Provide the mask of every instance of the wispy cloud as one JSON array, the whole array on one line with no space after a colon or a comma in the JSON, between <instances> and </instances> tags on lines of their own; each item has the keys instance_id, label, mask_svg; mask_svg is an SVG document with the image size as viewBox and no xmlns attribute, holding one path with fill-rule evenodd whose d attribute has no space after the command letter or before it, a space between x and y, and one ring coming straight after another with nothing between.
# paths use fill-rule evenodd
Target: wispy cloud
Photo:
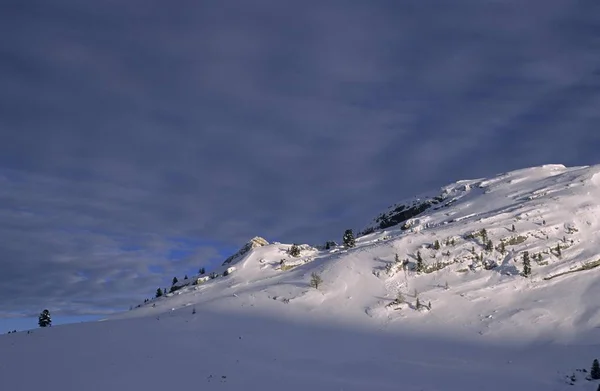
<instances>
[{"instance_id":1,"label":"wispy cloud","mask_svg":"<svg viewBox=\"0 0 600 391\"><path fill-rule=\"evenodd\" d=\"M0 49L0 206L0 293L0 313L33 312L49 305L79 314L126 307L179 273L222 258L224 248L235 248L254 235L297 242L336 239L346 227L360 228L380 210L394 201L465 177L477 177L515 168L553 162L578 165L596 163L600 96L600 3L568 0L510 1L304 2L295 5L268 0L230 6L218 1L167 3L155 1L105 2L92 6L72 0L9 3L0 16L4 32ZM189 240L191 254L176 262L169 260L171 251L182 246L176 239Z\"/></svg>"}]
</instances>

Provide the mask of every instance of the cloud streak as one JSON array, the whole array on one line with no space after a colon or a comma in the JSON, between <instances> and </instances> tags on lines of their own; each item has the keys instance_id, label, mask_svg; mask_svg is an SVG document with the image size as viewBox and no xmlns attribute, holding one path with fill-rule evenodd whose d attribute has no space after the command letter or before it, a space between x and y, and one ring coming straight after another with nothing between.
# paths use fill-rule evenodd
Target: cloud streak
<instances>
[{"instance_id":1,"label":"cloud streak","mask_svg":"<svg viewBox=\"0 0 600 391\"><path fill-rule=\"evenodd\" d=\"M157 1L105 2L91 6L71 0L53 2L10 2L0 17L0 24L5 29L0 47L0 155L0 257L2 261L0 314L35 313L50 305L67 313L87 313L128 307L177 275L220 259L254 235L293 242L319 242L338 238L346 227L362 228L385 205L458 179L488 175L526 166L557 162L572 165L596 163L600 92L600 5L592 1L407 1L282 3L274 0L230 5L214 1L168 4ZM178 260L169 259L170 252L183 246L193 254Z\"/></svg>"}]
</instances>

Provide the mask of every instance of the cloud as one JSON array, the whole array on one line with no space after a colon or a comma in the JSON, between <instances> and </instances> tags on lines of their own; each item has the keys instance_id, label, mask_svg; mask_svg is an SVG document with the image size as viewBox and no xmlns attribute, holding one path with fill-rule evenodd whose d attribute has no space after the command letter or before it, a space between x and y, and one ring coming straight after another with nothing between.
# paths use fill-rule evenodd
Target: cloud
<instances>
[{"instance_id":1,"label":"cloud","mask_svg":"<svg viewBox=\"0 0 600 391\"><path fill-rule=\"evenodd\" d=\"M229 5L217 1L165 3L157 1L105 2L92 6L72 0L8 4L0 19L5 31L0 53L0 140L0 257L2 263L0 315L18 312L36 313L43 307L59 308L66 313L88 313L128 307L171 279L208 262L215 264L254 235L290 242L320 242L338 238L346 227L361 228L384 207L400 199L461 179L482 176L542 163L593 164L596 154L600 73L599 8L598 2L557 0L521 1L308 2L293 4L273 0ZM178 261L168 257L180 247L191 254Z\"/></svg>"}]
</instances>

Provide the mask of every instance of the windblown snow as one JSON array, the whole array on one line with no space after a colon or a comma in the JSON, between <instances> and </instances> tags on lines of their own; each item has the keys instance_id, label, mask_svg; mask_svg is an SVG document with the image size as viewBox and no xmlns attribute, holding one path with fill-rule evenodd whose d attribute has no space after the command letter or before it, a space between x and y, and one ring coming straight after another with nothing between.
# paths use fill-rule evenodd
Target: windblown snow
<instances>
[{"instance_id":1,"label":"windblown snow","mask_svg":"<svg viewBox=\"0 0 600 391\"><path fill-rule=\"evenodd\" d=\"M356 247L301 245L298 257L290 255L290 244L271 243L257 236L208 277L196 276L183 282L175 292L100 322L64 326L0 336L0 383L3 389L34 390L43 382L45 390L163 390L176 387L210 390L501 390L597 390L598 380L586 380L593 359L600 356L600 284L599 278L600 166L567 168L559 164L508 172L489 179L459 181L430 194L394 206L368 226L367 233L356 238ZM317 289L310 285L313 273L324 281ZM524 256L530 260L531 274L524 273Z\"/></svg>"}]
</instances>

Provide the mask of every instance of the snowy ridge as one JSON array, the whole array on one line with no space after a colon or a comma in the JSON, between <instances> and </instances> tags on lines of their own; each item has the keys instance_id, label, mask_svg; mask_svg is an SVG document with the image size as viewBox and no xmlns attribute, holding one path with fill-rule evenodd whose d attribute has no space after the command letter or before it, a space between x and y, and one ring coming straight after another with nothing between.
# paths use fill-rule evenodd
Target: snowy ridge
<instances>
[{"instance_id":1,"label":"snowy ridge","mask_svg":"<svg viewBox=\"0 0 600 391\"><path fill-rule=\"evenodd\" d=\"M108 330L125 335L138 327L147 327L149 331L133 338L137 344L173 331L186 337L176 344L212 353L202 364L211 369L217 361L230 376L201 379L205 389L245 389L250 386L265 389L336 389L478 390L533 389L595 389L597 384L575 368L588 368L600 337L600 266L600 166L566 168L561 165L548 165L501 174L492 178L460 181L413 201L394 205L367 227L367 233L357 238L355 248L335 247L327 250L301 245L299 257L290 255L290 244L248 245L216 271L221 274L231 266L230 273L194 285L190 283L170 296L153 300L132 311L111 316L105 326L77 325L70 327L90 336ZM312 273L320 275L324 282L317 290L309 285ZM524 277L524 253L531 259L531 275ZM190 342L197 331L211 334L208 340ZM443 379L426 377L434 367ZM216 340L227 348L221 353L214 344ZM171 354L168 348L157 348L160 354ZM11 375L0 367L0 378ZM180 368L171 368L169 373L179 374ZM397 350L387 345L398 340ZM569 378L577 371L573 387ZM547 376L531 375L546 370ZM397 215L415 207L413 212Z\"/></svg>"}]
</instances>

